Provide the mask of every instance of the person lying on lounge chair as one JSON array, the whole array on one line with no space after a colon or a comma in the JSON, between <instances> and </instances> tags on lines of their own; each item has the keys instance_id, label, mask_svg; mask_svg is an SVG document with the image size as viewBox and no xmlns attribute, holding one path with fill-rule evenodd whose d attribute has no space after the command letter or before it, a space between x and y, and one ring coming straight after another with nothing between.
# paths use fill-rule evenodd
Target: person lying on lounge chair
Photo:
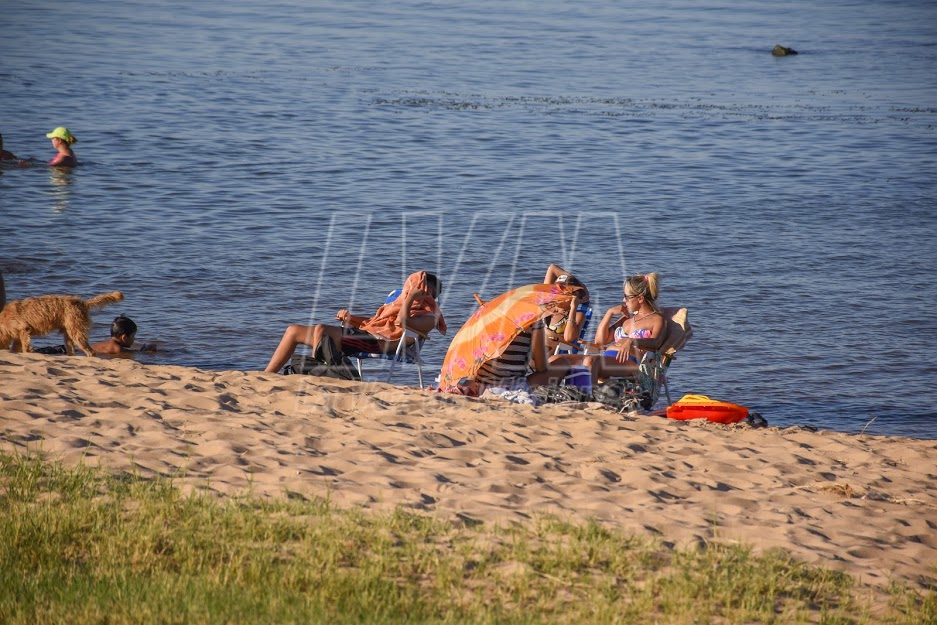
<instances>
[{"instance_id":1,"label":"person lying on lounge chair","mask_svg":"<svg viewBox=\"0 0 937 625\"><path fill-rule=\"evenodd\" d=\"M328 335L338 350L378 353L393 353L403 336L404 326L424 335L435 329L444 335L447 330L444 318L436 301L441 293L443 283L433 274L422 271L410 275L405 282L401 294L392 302L381 306L373 317L367 318L353 315L346 309L339 310L335 318L343 322L342 326L319 324L314 326L292 325L288 326L264 372L277 372L288 362L299 344L304 344L314 348Z\"/></svg>"}]
</instances>

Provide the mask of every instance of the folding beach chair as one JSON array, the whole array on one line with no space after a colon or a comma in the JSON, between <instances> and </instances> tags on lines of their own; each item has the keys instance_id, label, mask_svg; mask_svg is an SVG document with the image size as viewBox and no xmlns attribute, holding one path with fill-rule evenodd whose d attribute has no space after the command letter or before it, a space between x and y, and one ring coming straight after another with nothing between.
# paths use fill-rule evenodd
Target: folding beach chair
<instances>
[{"instance_id":1,"label":"folding beach chair","mask_svg":"<svg viewBox=\"0 0 937 625\"><path fill-rule=\"evenodd\" d=\"M684 347L687 341L692 337L693 331L688 322L688 309L675 307L661 309L666 323L664 338L655 351L646 351L639 364L638 381L643 391L648 394L652 405L658 401L661 388L663 388L667 399L668 405L672 403L667 382L666 373L677 352Z\"/></svg>"},{"instance_id":2,"label":"folding beach chair","mask_svg":"<svg viewBox=\"0 0 937 625\"><path fill-rule=\"evenodd\" d=\"M677 352L682 349L693 333L688 321L688 309L674 307L661 309L665 322L663 337L656 349L645 351L638 365L638 370L633 378L627 378L628 393L640 399L640 403L645 409L649 409L657 403L662 387L667 398L668 405L672 402L669 392L666 373ZM601 353L608 346L586 343L586 353ZM616 379L611 377L609 383Z\"/></svg>"},{"instance_id":3,"label":"folding beach chair","mask_svg":"<svg viewBox=\"0 0 937 625\"><path fill-rule=\"evenodd\" d=\"M366 359L372 359L391 360L391 366L384 381L389 383L398 363L415 364L417 368L420 387L423 388L423 383L421 350L423 345L429 337L413 329L403 326L404 333L398 343L397 349L393 354L387 353L355 352L345 354L350 357L356 359L357 369L360 377L362 373L362 361ZM395 289L389 293L385 300L385 304L392 303L401 293L403 289Z\"/></svg>"}]
</instances>

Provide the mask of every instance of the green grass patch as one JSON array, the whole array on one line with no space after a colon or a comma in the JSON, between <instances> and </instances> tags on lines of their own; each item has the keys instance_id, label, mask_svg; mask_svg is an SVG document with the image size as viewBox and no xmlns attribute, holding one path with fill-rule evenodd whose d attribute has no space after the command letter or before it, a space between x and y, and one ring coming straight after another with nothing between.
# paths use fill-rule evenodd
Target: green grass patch
<instances>
[{"instance_id":1,"label":"green grass patch","mask_svg":"<svg viewBox=\"0 0 937 625\"><path fill-rule=\"evenodd\" d=\"M119 475L85 467L69 469L31 457L0 455L0 624L110 623L585 623L739 623L908 624L937 623L937 594L897 584L881 592L857 587L848 575L798 562L779 550L759 554L748 548L716 543L690 548L674 548L591 523L567 523L551 517L514 527L462 526L418 514L338 510L321 501L265 501L248 497L221 498L197 494L183 496L168 480Z\"/></svg>"}]
</instances>

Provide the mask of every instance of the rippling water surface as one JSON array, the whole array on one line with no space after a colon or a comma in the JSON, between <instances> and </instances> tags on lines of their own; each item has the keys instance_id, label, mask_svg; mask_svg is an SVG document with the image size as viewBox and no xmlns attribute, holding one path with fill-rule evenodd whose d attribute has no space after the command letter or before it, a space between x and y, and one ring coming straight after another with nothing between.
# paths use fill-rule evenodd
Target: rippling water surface
<instances>
[{"instance_id":1,"label":"rippling water surface","mask_svg":"<svg viewBox=\"0 0 937 625\"><path fill-rule=\"evenodd\" d=\"M662 303L688 305L696 335L671 368L672 391L701 393L749 405L776 424L937 439L937 316L934 312L937 165L937 5L931 2L595 2L477 2L462 6L417 2L179 1L34 2L5 5L0 23L5 44L0 61L0 127L7 149L38 164L0 169L0 264L10 298L53 292L96 293L120 288L128 300L96 314L94 338L104 338L111 318L122 311L138 321L140 340L160 342L164 350L142 360L219 369L262 369L287 323L329 320L340 306L369 314L410 271L427 267L445 278L443 308L454 332L474 309L473 291L487 297L541 278L549 261L562 263L582 276L596 297L597 316L618 301L624 275L655 270L662 274ZM82 165L72 173L56 173L41 165L54 155L44 134L57 125L66 125L81 139L75 148ZM448 340L436 337L428 345L429 362L440 365ZM798 49L798 56L775 58L769 52L777 42Z\"/></svg>"}]
</instances>

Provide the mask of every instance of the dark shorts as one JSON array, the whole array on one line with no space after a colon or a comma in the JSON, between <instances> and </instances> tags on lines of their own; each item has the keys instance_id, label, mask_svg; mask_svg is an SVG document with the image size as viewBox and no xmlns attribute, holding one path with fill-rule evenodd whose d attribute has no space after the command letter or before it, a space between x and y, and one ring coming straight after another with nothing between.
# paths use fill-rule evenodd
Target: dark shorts
<instances>
[{"instance_id":1,"label":"dark shorts","mask_svg":"<svg viewBox=\"0 0 937 625\"><path fill-rule=\"evenodd\" d=\"M383 345L386 341L360 329L352 327L347 327L343 329L342 338L342 352L347 355L363 352L377 354L384 353Z\"/></svg>"}]
</instances>

